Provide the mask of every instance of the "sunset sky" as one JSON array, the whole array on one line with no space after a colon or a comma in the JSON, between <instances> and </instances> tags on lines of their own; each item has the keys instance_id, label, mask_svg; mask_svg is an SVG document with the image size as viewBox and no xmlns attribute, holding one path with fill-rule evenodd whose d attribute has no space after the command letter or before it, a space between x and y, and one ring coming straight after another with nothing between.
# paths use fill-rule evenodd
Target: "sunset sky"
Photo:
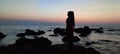
<instances>
[{"instance_id":1,"label":"sunset sky","mask_svg":"<svg viewBox=\"0 0 120 54\"><path fill-rule=\"evenodd\" d=\"M65 21L67 17L67 12L70 11L74 11L75 15L76 24L77 23L120 23L120 0L0 0L0 19L13 20L30 20L37 21L52 22L65 23Z\"/></svg>"}]
</instances>

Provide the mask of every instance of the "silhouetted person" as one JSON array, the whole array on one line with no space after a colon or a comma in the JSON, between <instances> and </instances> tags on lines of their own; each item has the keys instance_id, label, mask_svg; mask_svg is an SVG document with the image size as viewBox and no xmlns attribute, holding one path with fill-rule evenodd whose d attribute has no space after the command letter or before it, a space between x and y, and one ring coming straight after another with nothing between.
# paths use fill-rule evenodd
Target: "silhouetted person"
<instances>
[{"instance_id":1,"label":"silhouetted person","mask_svg":"<svg viewBox=\"0 0 120 54\"><path fill-rule=\"evenodd\" d=\"M62 41L69 44L69 47L72 48L73 44L73 42L77 42L81 40L76 36L74 36L74 29L75 25L74 16L74 12L73 11L69 11L68 13L68 17L66 21L66 37L63 38Z\"/></svg>"},{"instance_id":2,"label":"silhouetted person","mask_svg":"<svg viewBox=\"0 0 120 54\"><path fill-rule=\"evenodd\" d=\"M66 24L66 30L67 36L72 37L74 36L74 33L73 33L75 25L74 16L74 12L73 11L69 11L68 13L68 17L66 21L67 26Z\"/></svg>"}]
</instances>

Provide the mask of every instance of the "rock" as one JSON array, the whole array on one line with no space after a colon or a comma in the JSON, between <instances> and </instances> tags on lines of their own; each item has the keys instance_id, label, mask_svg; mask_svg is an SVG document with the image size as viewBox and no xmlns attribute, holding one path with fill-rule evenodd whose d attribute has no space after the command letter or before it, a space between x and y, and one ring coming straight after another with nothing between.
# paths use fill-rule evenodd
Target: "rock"
<instances>
[{"instance_id":1,"label":"rock","mask_svg":"<svg viewBox=\"0 0 120 54\"><path fill-rule=\"evenodd\" d=\"M59 36L56 34L50 34L52 35L48 35L51 36Z\"/></svg>"},{"instance_id":2,"label":"rock","mask_svg":"<svg viewBox=\"0 0 120 54\"><path fill-rule=\"evenodd\" d=\"M33 43L34 45L34 46L42 48L44 47L48 47L53 43L51 41L46 38L42 37L40 38L34 39Z\"/></svg>"},{"instance_id":3,"label":"rock","mask_svg":"<svg viewBox=\"0 0 120 54\"><path fill-rule=\"evenodd\" d=\"M41 35L46 33L43 31L39 31L37 32L38 34L36 35Z\"/></svg>"},{"instance_id":4,"label":"rock","mask_svg":"<svg viewBox=\"0 0 120 54\"><path fill-rule=\"evenodd\" d=\"M38 34L38 33L32 30L28 29L26 29L25 34L26 35L34 35Z\"/></svg>"},{"instance_id":5,"label":"rock","mask_svg":"<svg viewBox=\"0 0 120 54\"><path fill-rule=\"evenodd\" d=\"M89 46L93 44L100 44L97 42L91 41L93 42L86 42L85 45L88 46Z\"/></svg>"},{"instance_id":6,"label":"rock","mask_svg":"<svg viewBox=\"0 0 120 54\"><path fill-rule=\"evenodd\" d=\"M62 36L66 36L66 30L65 29L61 29L60 32L61 37Z\"/></svg>"},{"instance_id":7,"label":"rock","mask_svg":"<svg viewBox=\"0 0 120 54\"><path fill-rule=\"evenodd\" d=\"M65 36L66 34L66 30L62 28L55 28L54 30L54 34L60 34L61 36Z\"/></svg>"},{"instance_id":8,"label":"rock","mask_svg":"<svg viewBox=\"0 0 120 54\"><path fill-rule=\"evenodd\" d=\"M55 34L59 34L60 32L60 28L55 28L54 31Z\"/></svg>"},{"instance_id":9,"label":"rock","mask_svg":"<svg viewBox=\"0 0 120 54\"><path fill-rule=\"evenodd\" d=\"M25 33L19 33L15 36L20 37L25 37Z\"/></svg>"},{"instance_id":10,"label":"rock","mask_svg":"<svg viewBox=\"0 0 120 54\"><path fill-rule=\"evenodd\" d=\"M6 35L1 32L0 33L0 39L6 37Z\"/></svg>"},{"instance_id":11,"label":"rock","mask_svg":"<svg viewBox=\"0 0 120 54\"><path fill-rule=\"evenodd\" d=\"M101 30L96 30L95 33L105 33Z\"/></svg>"},{"instance_id":12,"label":"rock","mask_svg":"<svg viewBox=\"0 0 120 54\"><path fill-rule=\"evenodd\" d=\"M8 46L0 46L0 53L3 54L82 54L80 53L85 54L102 54L93 48L86 48L83 46L78 46L66 44L61 44L57 45L53 45L49 47L45 48L42 48L40 49L30 45L25 45L17 47L19 46L12 46L14 45Z\"/></svg>"},{"instance_id":13,"label":"rock","mask_svg":"<svg viewBox=\"0 0 120 54\"><path fill-rule=\"evenodd\" d=\"M114 42L111 40L101 40L99 41L110 42Z\"/></svg>"},{"instance_id":14,"label":"rock","mask_svg":"<svg viewBox=\"0 0 120 54\"><path fill-rule=\"evenodd\" d=\"M117 31L114 29L110 29L107 31Z\"/></svg>"},{"instance_id":15,"label":"rock","mask_svg":"<svg viewBox=\"0 0 120 54\"><path fill-rule=\"evenodd\" d=\"M120 29L111 29L113 28L106 30L108 31L120 31Z\"/></svg>"},{"instance_id":16,"label":"rock","mask_svg":"<svg viewBox=\"0 0 120 54\"><path fill-rule=\"evenodd\" d=\"M40 30L37 32L33 31L35 30L26 29L25 34L26 35L41 35L45 33L44 31L40 31Z\"/></svg>"},{"instance_id":17,"label":"rock","mask_svg":"<svg viewBox=\"0 0 120 54\"><path fill-rule=\"evenodd\" d=\"M97 33L104 33L103 28L101 27L99 28L94 32Z\"/></svg>"},{"instance_id":18,"label":"rock","mask_svg":"<svg viewBox=\"0 0 120 54\"><path fill-rule=\"evenodd\" d=\"M101 53L97 51L93 48L86 48L83 54L101 54ZM85 53L85 51L86 51L86 52Z\"/></svg>"},{"instance_id":19,"label":"rock","mask_svg":"<svg viewBox=\"0 0 120 54\"><path fill-rule=\"evenodd\" d=\"M84 27L82 30L81 28L81 32L79 36L83 37L87 37L91 32L91 30L88 26L84 26Z\"/></svg>"},{"instance_id":20,"label":"rock","mask_svg":"<svg viewBox=\"0 0 120 54\"><path fill-rule=\"evenodd\" d=\"M17 42L13 45L19 46L26 45L31 45L33 41L32 39L23 38L21 38L15 41Z\"/></svg>"},{"instance_id":21,"label":"rock","mask_svg":"<svg viewBox=\"0 0 120 54\"><path fill-rule=\"evenodd\" d=\"M85 45L88 46L92 44L93 43L87 42L86 41Z\"/></svg>"},{"instance_id":22,"label":"rock","mask_svg":"<svg viewBox=\"0 0 120 54\"><path fill-rule=\"evenodd\" d=\"M46 30L49 31L54 31L52 30Z\"/></svg>"},{"instance_id":23,"label":"rock","mask_svg":"<svg viewBox=\"0 0 120 54\"><path fill-rule=\"evenodd\" d=\"M63 38L62 41L64 42L71 43L80 41L80 40L77 36L69 37L67 36Z\"/></svg>"},{"instance_id":24,"label":"rock","mask_svg":"<svg viewBox=\"0 0 120 54\"><path fill-rule=\"evenodd\" d=\"M78 46L66 44L61 44L59 45L53 45L48 49L48 53L53 54L100 54L100 52L99 52L93 48L86 48L83 46Z\"/></svg>"},{"instance_id":25,"label":"rock","mask_svg":"<svg viewBox=\"0 0 120 54\"><path fill-rule=\"evenodd\" d=\"M41 37L39 38L33 39L21 38L15 41L17 42L13 45L20 46L27 45L31 45L36 47L40 47L41 48L50 46L52 43L51 41L46 38Z\"/></svg>"},{"instance_id":26,"label":"rock","mask_svg":"<svg viewBox=\"0 0 120 54\"><path fill-rule=\"evenodd\" d=\"M79 33L78 34L82 32L83 28L76 28L74 29L75 33Z\"/></svg>"}]
</instances>

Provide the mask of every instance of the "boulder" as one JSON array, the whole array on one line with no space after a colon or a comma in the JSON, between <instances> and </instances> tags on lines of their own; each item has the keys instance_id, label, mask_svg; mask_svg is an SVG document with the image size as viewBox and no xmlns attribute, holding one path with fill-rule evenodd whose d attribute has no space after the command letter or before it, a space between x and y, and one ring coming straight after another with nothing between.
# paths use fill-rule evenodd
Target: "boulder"
<instances>
[{"instance_id":1,"label":"boulder","mask_svg":"<svg viewBox=\"0 0 120 54\"><path fill-rule=\"evenodd\" d=\"M54 30L54 34L60 34L61 36L65 36L66 34L66 30L62 28L55 28Z\"/></svg>"},{"instance_id":2,"label":"boulder","mask_svg":"<svg viewBox=\"0 0 120 54\"><path fill-rule=\"evenodd\" d=\"M84 26L83 30L82 28L81 31L81 32L79 36L83 37L87 37L90 33L91 35L91 30L88 26Z\"/></svg>"},{"instance_id":3,"label":"boulder","mask_svg":"<svg viewBox=\"0 0 120 54\"><path fill-rule=\"evenodd\" d=\"M58 34L50 34L52 35L48 35L51 36L58 36Z\"/></svg>"},{"instance_id":4,"label":"boulder","mask_svg":"<svg viewBox=\"0 0 120 54\"><path fill-rule=\"evenodd\" d=\"M104 33L103 28L101 27L99 28L94 32L97 33Z\"/></svg>"},{"instance_id":5,"label":"boulder","mask_svg":"<svg viewBox=\"0 0 120 54\"><path fill-rule=\"evenodd\" d=\"M45 33L44 31L40 31L40 30L37 32L33 31L35 30L26 29L25 34L26 35L41 35Z\"/></svg>"},{"instance_id":6,"label":"boulder","mask_svg":"<svg viewBox=\"0 0 120 54\"><path fill-rule=\"evenodd\" d=\"M6 37L6 35L1 32L0 33L0 39Z\"/></svg>"},{"instance_id":7,"label":"boulder","mask_svg":"<svg viewBox=\"0 0 120 54\"><path fill-rule=\"evenodd\" d=\"M38 38L33 40L33 45L37 47L44 48L44 47L48 47L53 43L51 41L46 38L42 37Z\"/></svg>"},{"instance_id":8,"label":"boulder","mask_svg":"<svg viewBox=\"0 0 120 54\"><path fill-rule=\"evenodd\" d=\"M76 36L71 37L67 36L63 38L62 41L67 43L71 43L80 41L80 39Z\"/></svg>"},{"instance_id":9,"label":"boulder","mask_svg":"<svg viewBox=\"0 0 120 54\"><path fill-rule=\"evenodd\" d=\"M25 33L19 33L15 36L20 37L25 37Z\"/></svg>"}]
</instances>

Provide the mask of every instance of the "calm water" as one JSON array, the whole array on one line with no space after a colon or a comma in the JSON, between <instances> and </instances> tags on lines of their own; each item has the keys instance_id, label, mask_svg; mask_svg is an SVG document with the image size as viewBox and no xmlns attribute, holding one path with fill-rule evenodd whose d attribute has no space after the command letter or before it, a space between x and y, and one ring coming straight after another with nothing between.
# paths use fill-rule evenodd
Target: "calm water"
<instances>
[{"instance_id":1,"label":"calm water","mask_svg":"<svg viewBox=\"0 0 120 54\"><path fill-rule=\"evenodd\" d=\"M84 44L86 43L84 42L89 42L94 41L100 43L98 44L93 44L90 46L88 47L92 47L99 51L103 54L117 54L117 53L119 54L120 46L120 31L108 31L106 30L112 28L116 29L120 29L120 26L118 25L111 25L105 26L107 25L102 25L102 26L104 29L105 27L105 33L101 34L92 32L92 34L91 34L87 37L86 38L78 37L82 40L76 43L73 43L77 45L81 45L85 46ZM0 40L0 46L5 45L5 46L7 45L14 44L17 39L19 39L19 37L16 37L17 32L18 33L25 32L25 29L31 29L36 31L40 30L44 30L46 33L43 35L38 36L40 37L42 36L47 38L53 42L52 44L54 45L55 44L60 44L64 43L60 40L64 37L59 36L57 37L51 37L48 35L53 34L53 31L46 31L48 30L52 30L57 27L65 28L65 26L46 26L32 25L28 26L22 25L17 26L13 25L9 26L11 25L7 26L0 26L0 32L2 32L8 36L6 37L5 38ZM90 25L88 26L93 27L99 28L99 26L101 26L101 25ZM110 42L98 41L100 40L110 40L114 42ZM79 36L80 35L75 33L74 32L75 36ZM25 37L28 38L32 39L34 37L30 36L32 37ZM75 26L78 27L82 27L82 25L80 26Z\"/></svg>"}]
</instances>

